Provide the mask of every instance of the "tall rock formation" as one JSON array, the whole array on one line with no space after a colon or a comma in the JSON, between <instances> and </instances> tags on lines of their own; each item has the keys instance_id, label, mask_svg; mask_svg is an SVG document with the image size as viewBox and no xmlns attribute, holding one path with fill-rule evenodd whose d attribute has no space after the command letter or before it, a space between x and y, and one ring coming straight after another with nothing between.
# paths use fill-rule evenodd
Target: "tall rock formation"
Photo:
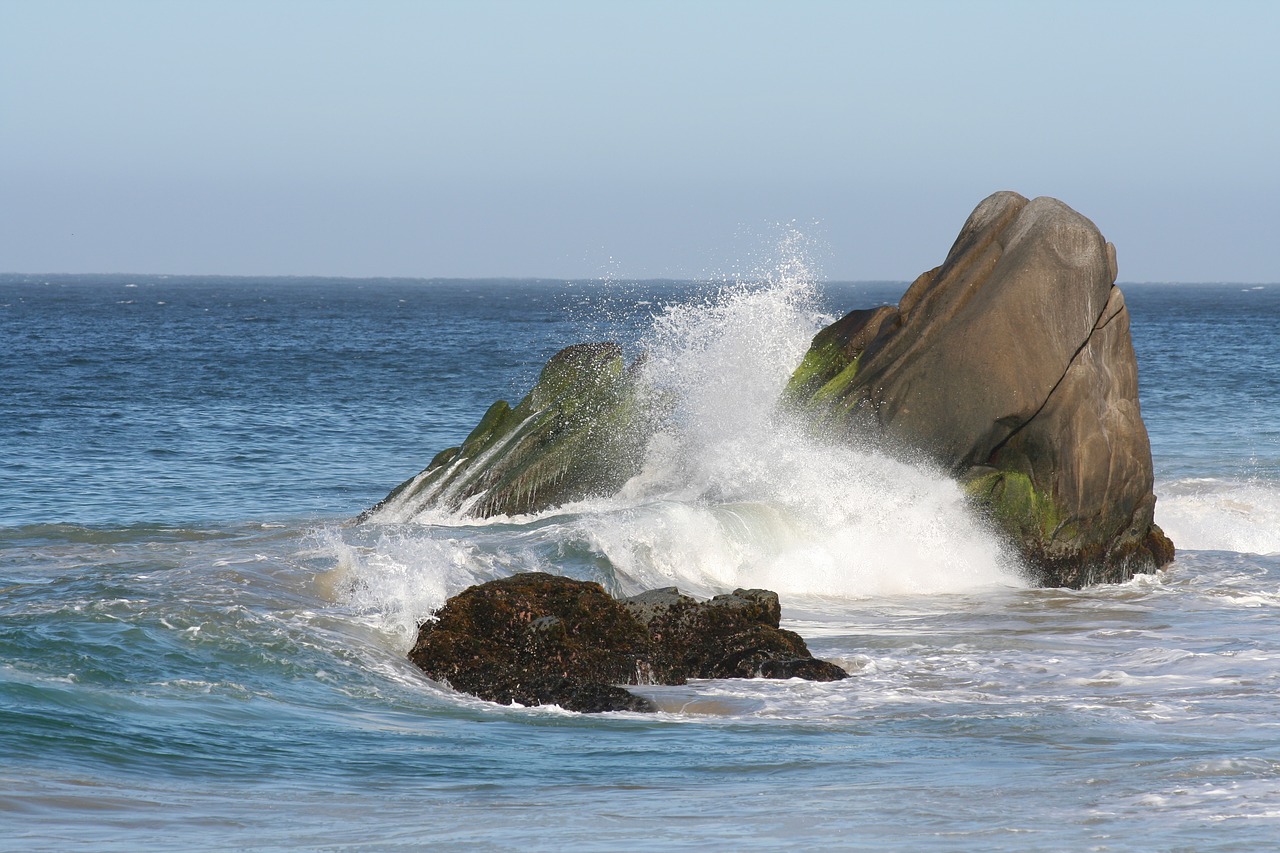
<instances>
[{"instance_id":1,"label":"tall rock formation","mask_svg":"<svg viewBox=\"0 0 1280 853\"><path fill-rule=\"evenodd\" d=\"M942 265L919 276L896 306L853 312L820 332L784 394L789 404L835 436L877 434L900 453L921 453L950 471L1018 547L1041 584L1076 587L1091 583L1120 581L1170 562L1174 547L1153 522L1154 499L1150 446L1139 408L1136 363L1123 294L1114 284L1117 272L1114 248L1090 221L1058 200L1001 192L988 197L973 211Z\"/></svg>"}]
</instances>

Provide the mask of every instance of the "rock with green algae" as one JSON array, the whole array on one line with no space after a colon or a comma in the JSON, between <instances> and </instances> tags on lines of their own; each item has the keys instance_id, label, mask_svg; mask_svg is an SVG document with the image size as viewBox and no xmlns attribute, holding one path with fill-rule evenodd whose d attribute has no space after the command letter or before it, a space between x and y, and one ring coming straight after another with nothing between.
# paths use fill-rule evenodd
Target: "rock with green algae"
<instances>
[{"instance_id":1,"label":"rock with green algae","mask_svg":"<svg viewBox=\"0 0 1280 853\"><path fill-rule=\"evenodd\" d=\"M636 364L628 368L617 343L574 344L551 357L530 393L513 409L505 400L494 403L461 445L438 453L427 468L392 491L387 497L359 517L359 521L406 521L431 508L479 517L533 513L593 495L613 494L637 471L653 427L654 408L637 377Z\"/></svg>"},{"instance_id":2,"label":"rock with green algae","mask_svg":"<svg viewBox=\"0 0 1280 853\"><path fill-rule=\"evenodd\" d=\"M1058 200L1000 192L983 201L969 218L943 264L919 276L896 306L851 313L819 333L783 395L786 402L818 428L840 439L873 433L887 445L908 453L922 453L960 479L973 499L1018 548L1040 583L1057 587L1123 581L1136 572L1153 570L1173 560L1173 546L1153 520L1155 501L1150 446L1138 403L1137 367L1123 294L1114 284L1117 272L1114 246L1104 240L1093 223Z\"/></svg>"},{"instance_id":3,"label":"rock with green algae","mask_svg":"<svg viewBox=\"0 0 1280 853\"><path fill-rule=\"evenodd\" d=\"M1115 285L1115 251L1090 221L1055 199L994 193L974 210L942 265L919 276L896 306L852 312L819 333L784 393L784 401L825 432L929 457L952 473L1018 548L1041 584L1068 586L1115 581L1165 565L1173 559L1173 546L1155 524L1150 447L1137 400L1137 371L1123 295ZM662 413L612 343L571 346L552 358L532 392L513 409L500 400L460 446L439 453L423 472L400 486L359 520L406 521L431 508L481 517L537 512L592 495L613 493L635 474Z\"/></svg>"}]
</instances>

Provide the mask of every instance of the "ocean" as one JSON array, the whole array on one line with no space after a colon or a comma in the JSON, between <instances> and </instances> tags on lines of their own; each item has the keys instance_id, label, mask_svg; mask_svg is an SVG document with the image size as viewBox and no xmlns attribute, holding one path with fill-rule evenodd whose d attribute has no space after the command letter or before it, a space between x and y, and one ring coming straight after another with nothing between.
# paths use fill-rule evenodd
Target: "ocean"
<instances>
[{"instance_id":1,"label":"ocean","mask_svg":"<svg viewBox=\"0 0 1280 853\"><path fill-rule=\"evenodd\" d=\"M218 278L169 276L0 276L0 850L824 849L930 851L1258 851L1280 841L1280 308L1280 284L1125 284L1160 498L1155 516L1180 550L1165 572L1083 590L1034 589L944 475L848 447L826 446L780 426L771 403L818 327L847 310L897 301L907 284L816 282L802 264L786 263L750 282ZM671 584L698 596L758 585L781 593L784 624L852 673L844 682L729 680L635 689L660 705L659 714L584 714L490 704L429 682L405 658L417 627L450 595L481 581L531 569L599 581L618 595ZM673 428L651 446L644 470L621 491L536 516L475 520L438 513L361 526L351 520L468 433L492 401L523 397L546 359L563 345L617 339L677 402Z\"/></svg>"}]
</instances>

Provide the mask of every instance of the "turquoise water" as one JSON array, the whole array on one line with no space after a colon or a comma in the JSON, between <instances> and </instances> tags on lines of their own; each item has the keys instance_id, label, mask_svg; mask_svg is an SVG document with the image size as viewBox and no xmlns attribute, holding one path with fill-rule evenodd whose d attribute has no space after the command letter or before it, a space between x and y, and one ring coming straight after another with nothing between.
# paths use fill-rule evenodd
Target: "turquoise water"
<instances>
[{"instance_id":1,"label":"turquoise water","mask_svg":"<svg viewBox=\"0 0 1280 853\"><path fill-rule=\"evenodd\" d=\"M0 277L0 848L13 850L530 848L557 849L1260 850L1280 835L1280 726L1273 711L1280 651L1280 440L1276 401L1280 287L1126 285L1157 472L1158 518L1182 550L1167 572L1083 591L1033 590L937 474L798 440L771 419L765 401L824 314L896 300L904 284L813 285L784 278L745 290L690 283ZM417 622L466 584L531 568L599 580L619 593L672 582L700 595L751 584L780 590L786 624L854 675L839 683L724 681L645 689L662 713L593 715L490 705L429 683L403 658ZM443 516L356 527L347 521L467 433L493 398L519 398L551 352L570 342L606 337L649 352L653 379L680 398L680 423L624 492L540 516L473 522Z\"/></svg>"}]
</instances>

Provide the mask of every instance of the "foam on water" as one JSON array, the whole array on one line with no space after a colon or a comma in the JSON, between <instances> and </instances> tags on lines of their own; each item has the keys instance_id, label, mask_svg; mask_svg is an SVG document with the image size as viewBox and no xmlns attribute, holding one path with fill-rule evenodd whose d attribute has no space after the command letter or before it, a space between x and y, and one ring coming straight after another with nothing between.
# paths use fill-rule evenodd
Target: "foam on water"
<instances>
[{"instance_id":1,"label":"foam on water","mask_svg":"<svg viewBox=\"0 0 1280 853\"><path fill-rule=\"evenodd\" d=\"M381 529L368 543L349 542L336 528L320 532L321 547L329 549L338 560L323 585L331 594L343 599L373 620L377 628L389 634L406 649L413 643L420 621L442 606L448 597L471 585L508 574L495 556L485 552L477 542L464 536L438 538L402 528Z\"/></svg>"},{"instance_id":2,"label":"foam on water","mask_svg":"<svg viewBox=\"0 0 1280 853\"><path fill-rule=\"evenodd\" d=\"M1156 520L1180 550L1216 550L1260 554L1280 554L1280 484L1273 482L1219 478L1187 478L1157 484Z\"/></svg>"},{"instance_id":3,"label":"foam on water","mask_svg":"<svg viewBox=\"0 0 1280 853\"><path fill-rule=\"evenodd\" d=\"M792 441L777 435L765 442L737 444L739 469L724 471L715 451L730 453L726 446L710 450L697 461L688 459L687 448L661 447L690 463L681 486L684 499L650 493L651 500L579 521L584 533L630 585L638 589L675 583L704 594L738 586L771 588L783 594L849 597L960 592L993 585L1022 586L1014 560L968 511L959 488L949 480L874 454ZM629 484L629 489L653 488L653 481Z\"/></svg>"}]
</instances>

